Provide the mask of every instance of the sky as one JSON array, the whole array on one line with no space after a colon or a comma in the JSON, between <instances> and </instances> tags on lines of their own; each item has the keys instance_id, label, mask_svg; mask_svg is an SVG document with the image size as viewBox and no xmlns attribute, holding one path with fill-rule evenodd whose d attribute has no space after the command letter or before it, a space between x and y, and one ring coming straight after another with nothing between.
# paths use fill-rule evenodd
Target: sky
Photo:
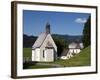
<instances>
[{"instance_id":1,"label":"sky","mask_svg":"<svg viewBox=\"0 0 100 80\"><path fill-rule=\"evenodd\" d=\"M83 27L84 29L84 24L85 24L87 20L90 15L89 13L81 13L65 12L59 12L43 11L39 11L27 10L23 10L23 30L24 34L38 36L41 32L45 32L45 27L47 22L51 23L50 24L51 32L51 34L55 34L68 35L82 35Z\"/></svg>"}]
</instances>

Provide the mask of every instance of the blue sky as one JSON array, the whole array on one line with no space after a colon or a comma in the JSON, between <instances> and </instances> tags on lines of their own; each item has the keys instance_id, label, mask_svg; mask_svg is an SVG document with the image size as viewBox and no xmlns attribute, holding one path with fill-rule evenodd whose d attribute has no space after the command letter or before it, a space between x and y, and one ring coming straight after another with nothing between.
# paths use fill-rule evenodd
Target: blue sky
<instances>
[{"instance_id":1,"label":"blue sky","mask_svg":"<svg viewBox=\"0 0 100 80\"><path fill-rule=\"evenodd\" d=\"M23 28L24 34L38 36L40 33L45 31L45 27L47 22L49 22L51 26L51 33L54 34L61 34L76 35L82 35L83 27L84 29L84 24L87 20L90 15L91 14L85 13L79 13L63 12L59 12L43 11L35 11L27 10L23 10Z\"/></svg>"}]
</instances>

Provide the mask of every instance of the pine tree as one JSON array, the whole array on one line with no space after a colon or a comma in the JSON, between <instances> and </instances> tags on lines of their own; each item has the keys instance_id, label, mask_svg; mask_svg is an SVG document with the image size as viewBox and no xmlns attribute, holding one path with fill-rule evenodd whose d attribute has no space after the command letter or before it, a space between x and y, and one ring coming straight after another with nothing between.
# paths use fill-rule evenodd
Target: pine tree
<instances>
[{"instance_id":1,"label":"pine tree","mask_svg":"<svg viewBox=\"0 0 100 80\"><path fill-rule=\"evenodd\" d=\"M83 33L83 42L84 48L90 45L91 43L91 17L90 15L87 21L84 26Z\"/></svg>"}]
</instances>

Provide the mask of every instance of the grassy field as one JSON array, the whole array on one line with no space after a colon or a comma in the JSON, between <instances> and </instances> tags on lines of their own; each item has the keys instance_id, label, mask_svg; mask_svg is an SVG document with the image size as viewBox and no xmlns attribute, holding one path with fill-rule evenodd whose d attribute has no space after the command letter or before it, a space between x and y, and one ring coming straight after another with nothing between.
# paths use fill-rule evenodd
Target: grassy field
<instances>
[{"instance_id":1,"label":"grassy field","mask_svg":"<svg viewBox=\"0 0 100 80\"><path fill-rule=\"evenodd\" d=\"M90 66L91 64L91 59L90 56L91 56L90 52L91 54L90 50L90 46L84 49L78 54L71 58L67 60L63 60L59 59L54 62L50 62L49 64L55 64L62 65L64 67L69 67L82 66ZM23 56L25 57L29 57L27 58L31 60L31 54L32 56L31 49L32 48L24 48L24 52ZM49 66L45 65L47 66L41 65L33 65L31 64L26 67L29 69L42 68L50 68L53 66ZM27 65L26 63L24 66ZM46 61L46 63L47 63L47 62Z\"/></svg>"},{"instance_id":2,"label":"grassy field","mask_svg":"<svg viewBox=\"0 0 100 80\"><path fill-rule=\"evenodd\" d=\"M23 55L24 59L32 60L31 59L32 53L32 49L30 48L23 48Z\"/></svg>"},{"instance_id":3,"label":"grassy field","mask_svg":"<svg viewBox=\"0 0 100 80\"><path fill-rule=\"evenodd\" d=\"M91 57L90 51L90 47L86 47L88 48L83 49L80 53L71 58L67 60L59 60L54 62L54 63L63 65L67 67L72 66L70 67L75 66L90 66L91 64L91 60L90 55Z\"/></svg>"}]
</instances>

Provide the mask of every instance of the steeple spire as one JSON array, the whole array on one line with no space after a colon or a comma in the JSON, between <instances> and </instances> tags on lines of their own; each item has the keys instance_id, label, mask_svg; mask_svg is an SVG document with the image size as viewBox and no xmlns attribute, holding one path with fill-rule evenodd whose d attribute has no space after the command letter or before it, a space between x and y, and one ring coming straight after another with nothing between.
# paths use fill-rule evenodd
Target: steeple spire
<instances>
[{"instance_id":1,"label":"steeple spire","mask_svg":"<svg viewBox=\"0 0 100 80\"><path fill-rule=\"evenodd\" d=\"M50 26L49 22L47 22L46 27L46 33L49 34L50 34Z\"/></svg>"}]
</instances>

